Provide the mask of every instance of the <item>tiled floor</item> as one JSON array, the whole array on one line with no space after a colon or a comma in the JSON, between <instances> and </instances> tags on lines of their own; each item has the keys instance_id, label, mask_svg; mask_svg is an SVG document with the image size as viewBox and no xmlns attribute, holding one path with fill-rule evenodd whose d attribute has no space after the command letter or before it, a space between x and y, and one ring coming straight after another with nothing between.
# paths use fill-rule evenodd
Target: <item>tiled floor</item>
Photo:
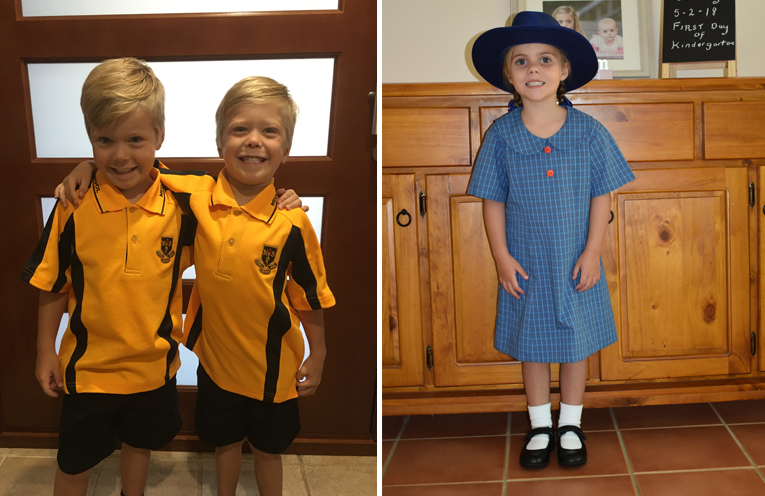
<instances>
[{"instance_id":1,"label":"tiled floor","mask_svg":"<svg viewBox=\"0 0 765 496\"><path fill-rule=\"evenodd\" d=\"M524 435L529 426L526 412L429 416L383 417L383 496L501 496L519 494L526 496L542 495L673 496L734 496L765 495L765 399L733 402L584 410L582 427L587 437L588 464L577 468L561 468L552 452L550 466L539 470L523 469L518 463Z\"/></svg>"},{"instance_id":2,"label":"tiled floor","mask_svg":"<svg viewBox=\"0 0 765 496\"><path fill-rule=\"evenodd\" d=\"M283 455L285 496L369 496L377 493L377 466L376 457L359 457ZM215 496L217 492L215 477L215 462L212 453L153 452L145 496ZM53 482L56 469L56 450L26 449L0 449L0 496L44 496L53 494ZM120 496L118 452L104 461L93 471L88 496ZM237 496L255 496L259 494L255 483L251 455L245 455Z\"/></svg>"}]
</instances>

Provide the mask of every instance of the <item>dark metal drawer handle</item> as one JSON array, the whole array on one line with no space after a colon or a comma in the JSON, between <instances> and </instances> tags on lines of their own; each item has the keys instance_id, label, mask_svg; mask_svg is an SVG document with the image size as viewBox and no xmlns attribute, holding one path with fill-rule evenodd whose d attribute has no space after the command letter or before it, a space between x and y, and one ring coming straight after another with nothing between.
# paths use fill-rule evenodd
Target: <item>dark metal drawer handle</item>
<instances>
[{"instance_id":1,"label":"dark metal drawer handle","mask_svg":"<svg viewBox=\"0 0 765 496\"><path fill-rule=\"evenodd\" d=\"M610 211L611 217L610 215L610 219L608 223L608 224L612 223L614 219L614 212L612 211Z\"/></svg>"},{"instance_id":2,"label":"dark metal drawer handle","mask_svg":"<svg viewBox=\"0 0 765 496\"><path fill-rule=\"evenodd\" d=\"M411 224L412 218L410 214L405 210L407 209L403 209L397 214L396 219L397 224L402 227L406 227ZM401 222L400 217L404 214L407 218L407 220L405 224Z\"/></svg>"}]
</instances>

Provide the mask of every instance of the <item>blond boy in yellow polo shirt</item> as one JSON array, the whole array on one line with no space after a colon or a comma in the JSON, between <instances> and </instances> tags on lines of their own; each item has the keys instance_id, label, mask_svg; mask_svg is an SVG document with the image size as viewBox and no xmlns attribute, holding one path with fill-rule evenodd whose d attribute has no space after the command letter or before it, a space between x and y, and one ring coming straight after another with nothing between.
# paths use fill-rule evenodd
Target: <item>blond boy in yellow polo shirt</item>
<instances>
[{"instance_id":1,"label":"blond boy in yellow polo shirt","mask_svg":"<svg viewBox=\"0 0 765 496\"><path fill-rule=\"evenodd\" d=\"M323 309L336 304L327 283L319 241L305 213L301 210L276 210L272 176L288 157L298 110L286 87L266 77L249 77L238 82L226 93L216 113L218 151L226 164L212 191L192 194L191 207L199 223L195 245L197 281L188 307L183 342L199 356L196 428L201 439L216 448L218 496L234 495L241 466L241 447L246 437L255 455L255 474L261 496L282 495L282 468L281 455L300 431L297 397L313 394L320 383L326 352L324 340ZM304 346L299 327L302 322L311 353L303 364Z\"/></svg>"}]
</instances>

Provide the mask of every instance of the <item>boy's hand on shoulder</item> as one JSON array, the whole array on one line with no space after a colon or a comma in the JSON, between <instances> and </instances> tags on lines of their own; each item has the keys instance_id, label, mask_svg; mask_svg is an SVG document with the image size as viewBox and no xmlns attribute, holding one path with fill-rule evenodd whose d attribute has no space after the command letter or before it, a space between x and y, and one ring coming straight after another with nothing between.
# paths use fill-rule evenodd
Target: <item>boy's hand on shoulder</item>
<instances>
[{"instance_id":1,"label":"boy's hand on shoulder","mask_svg":"<svg viewBox=\"0 0 765 496\"><path fill-rule=\"evenodd\" d=\"M323 369L324 360L310 355L303 364L296 374L297 384L297 393L299 397L309 396L315 394L321 380Z\"/></svg>"},{"instance_id":2,"label":"boy's hand on shoulder","mask_svg":"<svg viewBox=\"0 0 765 496\"><path fill-rule=\"evenodd\" d=\"M38 353L36 367L36 377L41 386L44 393L49 396L54 398L58 397L58 393L54 392L54 388L63 388L63 382L58 358L55 351Z\"/></svg>"},{"instance_id":3,"label":"boy's hand on shoulder","mask_svg":"<svg viewBox=\"0 0 765 496\"><path fill-rule=\"evenodd\" d=\"M302 201L295 191L291 189L287 190L280 188L276 192L278 198L277 203L279 210L291 210L297 208L301 208L305 212L309 211L309 207L302 204Z\"/></svg>"},{"instance_id":4,"label":"boy's hand on shoulder","mask_svg":"<svg viewBox=\"0 0 765 496\"><path fill-rule=\"evenodd\" d=\"M67 175L61 183L54 189L54 198L60 200L63 208L67 207L69 200L76 209L79 205L79 200L83 198L89 187L95 168L95 164L91 161L84 161L77 165L74 170Z\"/></svg>"}]
</instances>

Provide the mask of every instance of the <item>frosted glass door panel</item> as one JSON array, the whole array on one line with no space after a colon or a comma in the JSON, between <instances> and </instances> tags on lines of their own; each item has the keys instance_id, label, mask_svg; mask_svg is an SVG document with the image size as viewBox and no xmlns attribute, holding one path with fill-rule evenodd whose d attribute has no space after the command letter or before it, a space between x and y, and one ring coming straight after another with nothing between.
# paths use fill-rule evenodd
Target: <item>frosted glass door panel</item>
<instances>
[{"instance_id":1,"label":"frosted glass door panel","mask_svg":"<svg viewBox=\"0 0 765 496\"><path fill-rule=\"evenodd\" d=\"M22 0L23 17L49 16L66 16L150 14L194 13L245 12L263 12L313 10L338 10L338 0L217 0L213 3L209 0L87 0L72 1L52 0Z\"/></svg>"},{"instance_id":2,"label":"frosted glass door panel","mask_svg":"<svg viewBox=\"0 0 765 496\"><path fill-rule=\"evenodd\" d=\"M177 62L151 62L151 66L164 85L166 92L166 105L165 140L156 157L218 157L215 141L215 112L226 91L235 83L245 77L256 75L269 77L287 86L300 109L293 138L291 156L327 156L327 151L334 68L334 59L297 59ZM82 86L87 76L97 63L43 63L28 65L29 80L37 158L83 158L92 156L92 149L87 136L79 103Z\"/></svg>"}]
</instances>

